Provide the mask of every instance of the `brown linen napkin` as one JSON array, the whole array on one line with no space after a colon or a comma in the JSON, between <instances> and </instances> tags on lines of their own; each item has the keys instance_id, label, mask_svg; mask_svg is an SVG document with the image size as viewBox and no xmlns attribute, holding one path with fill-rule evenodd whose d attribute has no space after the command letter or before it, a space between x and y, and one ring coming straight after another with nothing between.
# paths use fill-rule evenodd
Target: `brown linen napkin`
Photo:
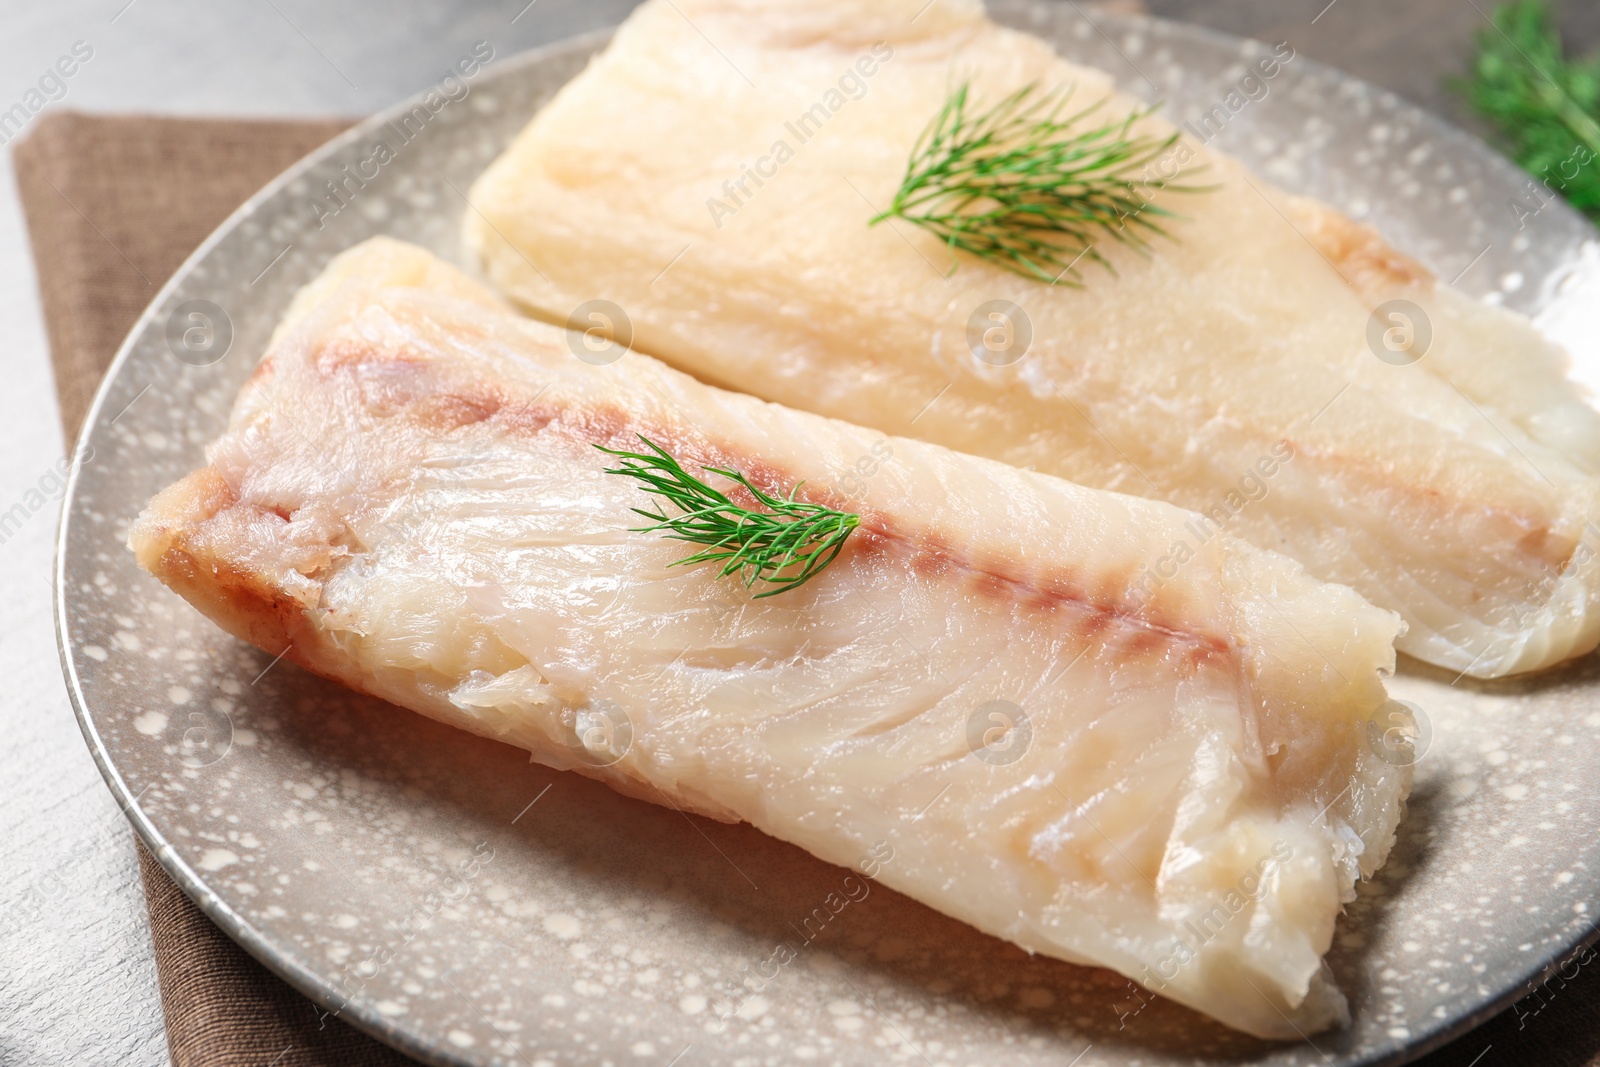
<instances>
[{"instance_id":1,"label":"brown linen napkin","mask_svg":"<svg viewBox=\"0 0 1600 1067\"><path fill-rule=\"evenodd\" d=\"M73 440L100 375L145 305L195 246L240 203L282 169L345 127L337 121L275 122L90 116L62 111L45 117L15 150L14 160L35 254L66 433ZM141 847L140 856L170 1047L175 1067L334 1067L340 1065L387 1067L413 1062L335 1019L319 1030L319 1009L267 971L207 920ZM1498 1067L1502 1065L1600 1067L1600 981L1582 953L1512 1010L1421 1061L1422 1067ZM1471 982L1465 961L1459 980Z\"/></svg>"},{"instance_id":2,"label":"brown linen napkin","mask_svg":"<svg viewBox=\"0 0 1600 1067\"><path fill-rule=\"evenodd\" d=\"M62 110L41 118L27 139L15 145L13 161L32 242L65 434L74 441L99 379L128 331L165 281L221 221L268 180L349 125L337 120L287 122L91 116ZM263 967L204 917L141 845L138 849L171 1056L175 1067L403 1067L414 1062L335 1018L322 1025L320 1009Z\"/></svg>"}]
</instances>

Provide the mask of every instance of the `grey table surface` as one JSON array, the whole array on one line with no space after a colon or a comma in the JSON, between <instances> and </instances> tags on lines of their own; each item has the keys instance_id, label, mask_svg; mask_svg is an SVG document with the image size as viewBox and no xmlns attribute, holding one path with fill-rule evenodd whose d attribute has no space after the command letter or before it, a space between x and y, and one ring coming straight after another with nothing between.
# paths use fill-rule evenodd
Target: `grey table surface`
<instances>
[{"instance_id":1,"label":"grey table surface","mask_svg":"<svg viewBox=\"0 0 1600 1067\"><path fill-rule=\"evenodd\" d=\"M0 544L0 835L6 870L0 881L0 1065L165 1064L168 1058L131 832L89 758L66 698L55 649L49 576L55 530L51 511L43 511ZM298 0L0 0L0 113L11 107L75 41L87 42L95 52L51 108L184 114L281 116L362 115L422 89L473 42L488 39L502 55L617 21L633 4L627 0L396 0L384 4ZM1300 52L1386 86L1459 123L1472 124L1460 100L1444 87L1445 76L1460 72L1491 0L1147 0L1148 11L1270 41L1288 40ZM0 176L0 512L21 498L64 453L32 260L8 157ZM1568 0L1561 19L1570 43L1584 48L1600 36L1600 4Z\"/></svg>"}]
</instances>

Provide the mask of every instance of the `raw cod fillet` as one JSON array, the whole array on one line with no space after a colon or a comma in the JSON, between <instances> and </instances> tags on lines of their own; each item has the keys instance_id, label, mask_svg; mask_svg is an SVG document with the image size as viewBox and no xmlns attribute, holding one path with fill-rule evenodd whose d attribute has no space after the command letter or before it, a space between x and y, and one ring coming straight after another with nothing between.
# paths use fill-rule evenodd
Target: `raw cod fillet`
<instances>
[{"instance_id":1,"label":"raw cod fillet","mask_svg":"<svg viewBox=\"0 0 1600 1067\"><path fill-rule=\"evenodd\" d=\"M1075 87L1074 108L1111 94L1105 115L1126 115L1138 102L1112 93L1107 75L1062 61L1041 40L994 25L968 0L649 0L621 27L610 47L541 112L473 189L465 233L495 285L535 315L563 324L580 302L603 297L626 311L637 347L703 379L782 403L1110 489L1166 500L1205 514L1143 578L1157 587L1219 529L1297 558L1320 579L1347 584L1406 620L1400 650L1455 671L1488 677L1534 670L1592 650L1600 636L1600 531L1595 529L1600 420L1565 379L1565 357L1518 315L1472 302L1332 208L1282 193L1185 134L1193 182L1215 190L1153 197L1180 215L1146 258L1105 238L1097 246L1117 271L1080 263L1083 289L1044 285L946 247L933 235L902 220L867 225L893 199L918 136L959 81L990 104L1020 86ZM1367 342L1371 313L1396 298L1424 308L1433 337L1421 361L1402 366L1379 360ZM1017 363L996 367L973 357L968 328L981 304L999 299L1020 306L1031 325L1032 343ZM1136 127L1164 137L1174 128L1156 116Z\"/></svg>"},{"instance_id":2,"label":"raw cod fillet","mask_svg":"<svg viewBox=\"0 0 1600 1067\"><path fill-rule=\"evenodd\" d=\"M1206 544L1177 581L1136 602L1131 583L1189 517L1167 504L1097 490L720 391L635 353L605 367L575 359L564 332L519 316L463 275L415 247L380 238L343 254L296 301L203 467L161 493L130 530L140 563L231 633L339 682L607 782L629 795L755 826L835 863L854 864L884 841L894 850L880 881L1029 951L1115 969L1237 1028L1290 1039L1344 1021L1347 1006L1321 959L1354 881L1379 867L1392 842L1411 774L1368 743L1369 722L1382 711L1398 620L1344 587L1316 582L1292 561L1223 535ZM685 546L629 530L647 497L592 446L635 447L641 432L684 460L745 470L759 486L858 509L864 520L833 564L805 586L761 601L710 567L673 567ZM831 488L863 455L893 455L872 477L870 506L847 501ZM1020 708L1006 733L995 700Z\"/></svg>"}]
</instances>

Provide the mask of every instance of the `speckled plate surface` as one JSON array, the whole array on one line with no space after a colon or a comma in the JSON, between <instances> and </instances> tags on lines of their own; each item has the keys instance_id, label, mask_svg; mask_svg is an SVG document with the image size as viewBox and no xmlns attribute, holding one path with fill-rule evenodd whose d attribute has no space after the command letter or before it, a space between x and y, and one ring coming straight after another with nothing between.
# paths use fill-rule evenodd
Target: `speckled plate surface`
<instances>
[{"instance_id":1,"label":"speckled plate surface","mask_svg":"<svg viewBox=\"0 0 1600 1067\"><path fill-rule=\"evenodd\" d=\"M1354 1008L1354 1025L1302 1045L1266 1045L1136 990L1116 975L1031 957L877 886L804 944L791 926L838 888L845 873L748 828L715 824L622 798L591 782L529 764L526 755L342 690L228 638L138 568L123 543L129 521L155 492L197 465L290 296L336 252L372 234L395 234L456 260L465 189L539 105L583 66L603 35L491 64L459 88L370 120L309 158L246 205L176 275L131 334L92 410L64 518L57 572L60 639L68 683L92 752L140 834L187 893L254 954L327 1009L432 1064L862 1064L1399 1064L1505 1005L1592 933L1600 896L1595 820L1600 808L1600 662L1591 659L1530 682L1478 685L1407 664L1391 688L1422 709L1433 730L1394 857L1345 914L1330 960ZM1574 348L1580 378L1600 382L1593 316L1600 303L1595 232L1561 204L1538 201L1509 163L1394 97L1297 57L1268 82L1244 82L1247 64L1267 49L1183 26L1082 14L1076 6L1005 0L995 15L1052 39L1067 56L1113 71L1125 89L1166 103L1179 122L1222 117L1217 141L1279 184L1338 204L1476 295L1527 310ZM802 947L774 976L762 965L784 941Z\"/></svg>"}]
</instances>

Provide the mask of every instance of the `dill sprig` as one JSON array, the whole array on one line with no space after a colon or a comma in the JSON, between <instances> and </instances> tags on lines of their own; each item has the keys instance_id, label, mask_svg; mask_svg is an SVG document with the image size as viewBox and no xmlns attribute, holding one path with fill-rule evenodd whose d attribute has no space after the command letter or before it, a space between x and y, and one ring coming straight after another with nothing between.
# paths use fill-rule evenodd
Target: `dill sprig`
<instances>
[{"instance_id":1,"label":"dill sprig","mask_svg":"<svg viewBox=\"0 0 1600 1067\"><path fill-rule=\"evenodd\" d=\"M1498 126L1516 163L1561 193L1579 210L1600 222L1600 96L1600 62L1565 58L1560 39L1544 4L1536 0L1519 0L1495 8L1491 27L1481 30L1471 80L1464 86L1476 110Z\"/></svg>"},{"instance_id":2,"label":"dill sprig","mask_svg":"<svg viewBox=\"0 0 1600 1067\"><path fill-rule=\"evenodd\" d=\"M1083 284L1076 263L1086 257L1116 273L1095 245L1101 235L1147 252L1149 234L1167 236L1160 220L1177 217L1148 199L1152 190L1201 191L1200 187L1173 183L1177 175L1150 178L1144 171L1179 141L1176 133L1164 138L1132 134L1132 126L1154 109L1139 110L1121 119L1090 123L1106 99L1064 115L1072 87L1042 93L1031 83L981 113L969 114L969 84L954 89L914 146L903 181L889 208L871 220L870 225L897 216L934 232L952 248L964 250L1021 275L1050 283Z\"/></svg>"},{"instance_id":3,"label":"dill sprig","mask_svg":"<svg viewBox=\"0 0 1600 1067\"><path fill-rule=\"evenodd\" d=\"M737 574L747 589L762 581L772 587L755 595L759 600L801 586L834 561L849 535L861 524L859 515L796 499L801 483L795 485L787 498L771 496L752 484L743 473L705 465L701 470L727 478L746 490L766 511L749 510L686 471L674 457L642 434L638 436L650 452L640 453L595 446L598 450L622 459L623 464L605 472L636 478L644 491L664 498L679 511L671 516L661 504L655 510L631 509L653 523L629 532L664 532L666 537L707 547L673 564L721 563L719 577Z\"/></svg>"}]
</instances>

